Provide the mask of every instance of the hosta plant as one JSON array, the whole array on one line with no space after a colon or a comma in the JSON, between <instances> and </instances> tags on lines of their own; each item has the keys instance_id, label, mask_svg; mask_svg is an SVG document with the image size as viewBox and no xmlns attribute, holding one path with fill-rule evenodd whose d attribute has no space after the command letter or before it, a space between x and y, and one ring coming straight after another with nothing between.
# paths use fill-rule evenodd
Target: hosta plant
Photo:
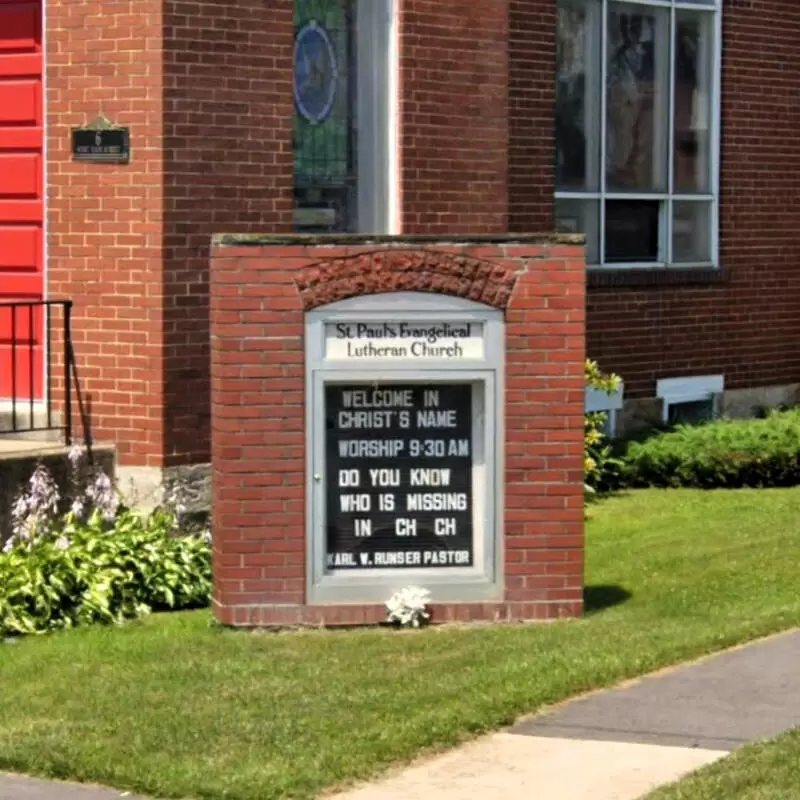
<instances>
[{"instance_id":1,"label":"hosta plant","mask_svg":"<svg viewBox=\"0 0 800 800\"><path fill-rule=\"evenodd\" d=\"M159 610L205 607L210 601L212 580L209 533L187 535L181 528L180 512L168 502L145 518L123 505L108 476L86 464L82 448L71 450L71 503L65 512L57 486L44 466L39 465L17 499L13 509L11 536L0 554L0 637L40 633L94 623L118 623Z\"/></svg>"}]
</instances>

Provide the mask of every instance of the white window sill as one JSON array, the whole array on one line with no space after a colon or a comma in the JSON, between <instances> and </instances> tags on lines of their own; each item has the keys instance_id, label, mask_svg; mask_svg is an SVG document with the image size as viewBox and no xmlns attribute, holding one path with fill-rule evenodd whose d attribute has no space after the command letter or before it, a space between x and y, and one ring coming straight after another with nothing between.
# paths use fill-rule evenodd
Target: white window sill
<instances>
[{"instance_id":1,"label":"white window sill","mask_svg":"<svg viewBox=\"0 0 800 800\"><path fill-rule=\"evenodd\" d=\"M637 262L629 263L586 264L587 269L594 271L639 270L668 270L675 271L691 269L715 270L720 267L712 262L698 262L676 263L668 265L663 262Z\"/></svg>"}]
</instances>

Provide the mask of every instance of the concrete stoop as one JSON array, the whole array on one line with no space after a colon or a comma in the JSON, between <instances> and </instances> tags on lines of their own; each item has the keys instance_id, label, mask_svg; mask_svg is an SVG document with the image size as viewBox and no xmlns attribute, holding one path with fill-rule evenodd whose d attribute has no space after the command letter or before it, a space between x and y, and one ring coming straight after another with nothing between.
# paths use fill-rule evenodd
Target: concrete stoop
<instances>
[{"instance_id":1,"label":"concrete stoop","mask_svg":"<svg viewBox=\"0 0 800 800\"><path fill-rule=\"evenodd\" d=\"M38 442L61 443L64 438L63 431L57 428L63 423L59 415L54 413L49 420L45 409L35 405L32 411L29 404L22 401L18 404L15 412L8 401L0 401L0 438L7 435L17 440L28 440ZM24 429L26 432L17 432L16 429Z\"/></svg>"},{"instance_id":2,"label":"concrete stoop","mask_svg":"<svg viewBox=\"0 0 800 800\"><path fill-rule=\"evenodd\" d=\"M41 434L36 434L36 438L31 434L0 434L0 545L6 541L11 533L11 509L20 489L30 478L39 463L43 463L50 471L57 483L62 496L68 495L69 475L68 448L58 441L53 441ZM99 444L92 447L92 453L95 463L102 467L110 477L114 478L116 470L116 448L110 444Z\"/></svg>"}]
</instances>

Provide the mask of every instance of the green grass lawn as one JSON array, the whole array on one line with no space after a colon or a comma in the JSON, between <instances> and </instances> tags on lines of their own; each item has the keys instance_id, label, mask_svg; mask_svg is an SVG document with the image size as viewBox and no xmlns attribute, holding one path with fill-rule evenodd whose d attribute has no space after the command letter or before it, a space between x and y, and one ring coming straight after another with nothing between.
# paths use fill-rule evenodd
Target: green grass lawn
<instances>
[{"instance_id":1,"label":"green grass lawn","mask_svg":"<svg viewBox=\"0 0 800 800\"><path fill-rule=\"evenodd\" d=\"M325 788L374 775L388 765L498 727L554 701L716 649L800 624L800 595L797 590L799 490L642 492L594 506L589 526L588 575L590 613L581 621L545 625L431 629L411 633L376 630L282 634L253 634L217 629L206 612L157 617L122 629L94 629L23 641L0 649L0 769L100 782L156 796L258 800L313 796Z\"/></svg>"},{"instance_id":2,"label":"green grass lawn","mask_svg":"<svg viewBox=\"0 0 800 800\"><path fill-rule=\"evenodd\" d=\"M648 796L648 800L748 800L797 800L800 796L800 730L781 736L775 741L751 746L700 771L676 784L658 791Z\"/></svg>"}]
</instances>

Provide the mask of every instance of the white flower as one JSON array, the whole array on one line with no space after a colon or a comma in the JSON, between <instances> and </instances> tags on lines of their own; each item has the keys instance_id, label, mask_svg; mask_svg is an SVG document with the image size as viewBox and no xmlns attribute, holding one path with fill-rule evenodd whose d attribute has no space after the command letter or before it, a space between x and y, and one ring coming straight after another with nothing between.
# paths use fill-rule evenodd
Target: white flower
<instances>
[{"instance_id":1,"label":"white flower","mask_svg":"<svg viewBox=\"0 0 800 800\"><path fill-rule=\"evenodd\" d=\"M397 623L403 626L419 627L425 621L431 617L428 608L430 597L430 592L420 587L411 586L403 589L392 595L386 603L389 622Z\"/></svg>"},{"instance_id":2,"label":"white flower","mask_svg":"<svg viewBox=\"0 0 800 800\"><path fill-rule=\"evenodd\" d=\"M73 469L77 469L86 452L85 446L78 442L74 442L70 448L68 454L68 459Z\"/></svg>"},{"instance_id":3,"label":"white flower","mask_svg":"<svg viewBox=\"0 0 800 800\"><path fill-rule=\"evenodd\" d=\"M70 541L67 537L62 535L55 541L55 545L56 549L60 550L64 550L68 549L70 545Z\"/></svg>"},{"instance_id":4,"label":"white flower","mask_svg":"<svg viewBox=\"0 0 800 800\"><path fill-rule=\"evenodd\" d=\"M163 507L177 518L178 523L181 523L183 519L189 510L189 502L190 498L189 491L186 485L180 481L176 481L166 486L164 491L163 502Z\"/></svg>"},{"instance_id":5,"label":"white flower","mask_svg":"<svg viewBox=\"0 0 800 800\"><path fill-rule=\"evenodd\" d=\"M76 498L73 502L71 507L71 511L74 516L80 519L83 516L85 508L84 500L81 498Z\"/></svg>"},{"instance_id":6,"label":"white flower","mask_svg":"<svg viewBox=\"0 0 800 800\"><path fill-rule=\"evenodd\" d=\"M39 463L29 480L27 488L15 501L12 509L11 529L16 539L32 542L46 536L50 533L57 513L60 496L55 482L45 466Z\"/></svg>"},{"instance_id":7,"label":"white flower","mask_svg":"<svg viewBox=\"0 0 800 800\"><path fill-rule=\"evenodd\" d=\"M106 473L100 470L95 476L92 484L87 487L85 493L86 497L94 508L100 511L104 519L109 522L113 521L117 513L119 505L119 501L110 478Z\"/></svg>"},{"instance_id":8,"label":"white flower","mask_svg":"<svg viewBox=\"0 0 800 800\"><path fill-rule=\"evenodd\" d=\"M24 520L28 513L28 506L27 497L24 495L20 495L16 500L13 506L12 513L13 518L20 521Z\"/></svg>"}]
</instances>

